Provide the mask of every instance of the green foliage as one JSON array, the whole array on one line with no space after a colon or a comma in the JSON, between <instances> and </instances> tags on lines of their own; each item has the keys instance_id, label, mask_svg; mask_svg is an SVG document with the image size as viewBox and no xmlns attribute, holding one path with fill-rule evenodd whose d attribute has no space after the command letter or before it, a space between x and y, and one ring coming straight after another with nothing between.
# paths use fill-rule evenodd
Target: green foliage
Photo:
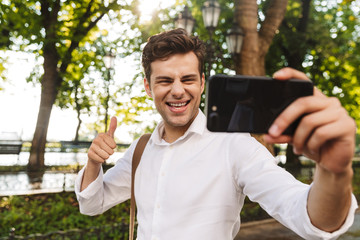
<instances>
[{"instance_id":1,"label":"green foliage","mask_svg":"<svg viewBox=\"0 0 360 240\"><path fill-rule=\"evenodd\" d=\"M0 197L0 237L8 236L10 229L14 227L17 235L27 235L35 233L46 233L61 230L68 230L77 228L82 229L93 226L107 225L111 223L122 222L128 222L129 204L129 202L122 203L112 208L103 214L93 217L80 214L76 197L74 193L58 193L54 194L47 194L24 196L20 196Z\"/></svg>"},{"instance_id":2,"label":"green foliage","mask_svg":"<svg viewBox=\"0 0 360 240\"><path fill-rule=\"evenodd\" d=\"M62 108L72 108L82 115L95 115L99 120L94 128L103 131L104 104L107 98L103 92L107 77L102 58L106 52L112 49L119 59L131 55L135 61L139 70L130 84L117 84L113 81L110 82L111 92L109 106L125 124L140 124L137 115L154 111L151 101L141 93L134 95L130 92L136 87L142 88L142 74L140 65L141 50L148 37L163 30L168 30L174 27L174 19L187 3L196 22L194 33L206 42L208 48L214 51L215 59L210 59L207 55L207 62L211 62L212 73L229 73L234 67L233 59L227 52L225 36L234 19L234 2L226 0L218 0L222 8L219 24L213 35L214 44L210 45L209 35L203 24L201 9L204 0L176 0L174 6L164 9L156 9L150 22L140 22L141 13L138 9L139 1L116 1L108 6L104 6L102 1L61 1L59 12L55 22L41 7L40 3L35 0L25 1L17 0L0 2L0 29L3 33L0 38L0 49L18 49L35 53L38 57L42 57L44 44L56 40L56 53L59 58L58 67L67 62L67 70L61 74L63 81L55 104ZM286 16L275 38L267 56L266 65L266 73L270 75L281 67L290 66L306 72L320 89L327 95L338 97L352 116L360 123L360 113L359 108L360 98L359 71L357 71L360 62L359 33L359 20L356 8L358 1L344 1L331 4L318 0L289 0ZM101 17L103 13L108 13L103 20L108 26L117 26L113 28L94 27L85 35L91 20ZM263 21L269 1L259 1L259 24ZM29 80L40 81L43 71L39 65L37 70L32 72ZM45 32L46 24L54 23L52 32ZM42 1L53 10L55 6L53 1ZM68 50L75 46L69 57ZM91 2L91 11L86 13ZM206 69L211 67L206 63ZM54 39L49 34L54 34ZM125 102L123 97L128 97Z\"/></svg>"},{"instance_id":3,"label":"green foliage","mask_svg":"<svg viewBox=\"0 0 360 240\"><path fill-rule=\"evenodd\" d=\"M360 113L359 109L360 97L360 77L358 69L360 62L359 54L360 50L359 42L360 32L359 26L360 20L358 16L359 12L356 7L359 1L346 1L329 4L325 1L290 0L285 18L275 38L267 56L266 67L267 74L272 75L273 72L282 67L289 66L307 73L317 87L323 91L326 95L337 97L348 111L351 116L360 124Z\"/></svg>"},{"instance_id":4,"label":"green foliage","mask_svg":"<svg viewBox=\"0 0 360 240\"><path fill-rule=\"evenodd\" d=\"M245 198L244 206L240 214L241 220L241 222L245 222L256 221L266 219L271 217L262 209L258 203L252 202L250 201L248 197Z\"/></svg>"},{"instance_id":5,"label":"green foliage","mask_svg":"<svg viewBox=\"0 0 360 240\"><path fill-rule=\"evenodd\" d=\"M354 168L354 172L353 187L353 192L359 202L360 200L360 168Z\"/></svg>"}]
</instances>

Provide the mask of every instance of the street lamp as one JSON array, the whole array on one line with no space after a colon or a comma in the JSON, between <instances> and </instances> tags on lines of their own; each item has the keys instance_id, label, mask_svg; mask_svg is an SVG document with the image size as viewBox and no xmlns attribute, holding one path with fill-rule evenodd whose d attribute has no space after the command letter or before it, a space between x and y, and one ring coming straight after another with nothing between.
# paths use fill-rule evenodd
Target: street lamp
<instances>
[{"instance_id":1,"label":"street lamp","mask_svg":"<svg viewBox=\"0 0 360 240\"><path fill-rule=\"evenodd\" d=\"M216 50L215 45L213 39L213 35L218 23L221 10L220 4L215 0L209 0L205 2L204 3L202 7L202 15L204 24L209 34L209 40L206 47L207 52L206 57L206 65L205 63L206 69L206 78L210 77L210 73L212 68L212 65L217 57L222 57L221 55L217 56L215 56L216 54Z\"/></svg>"},{"instance_id":2,"label":"street lamp","mask_svg":"<svg viewBox=\"0 0 360 240\"><path fill-rule=\"evenodd\" d=\"M229 29L227 33L226 40L229 52L234 56L240 54L243 40L244 35L245 35L243 31L238 25L236 21L234 21L231 29Z\"/></svg>"},{"instance_id":3,"label":"street lamp","mask_svg":"<svg viewBox=\"0 0 360 240\"><path fill-rule=\"evenodd\" d=\"M179 14L175 19L175 27L177 28L181 28L185 29L188 34L191 34L192 31L195 23L195 19L192 16L187 5L186 5L183 11L179 13Z\"/></svg>"},{"instance_id":4,"label":"street lamp","mask_svg":"<svg viewBox=\"0 0 360 240\"><path fill-rule=\"evenodd\" d=\"M210 40L212 37L212 35L216 27L217 27L220 14L221 10L220 4L215 0L208 0L210 1L206 1L203 5L202 10L203 21L205 26L209 32L210 36Z\"/></svg>"},{"instance_id":5,"label":"street lamp","mask_svg":"<svg viewBox=\"0 0 360 240\"><path fill-rule=\"evenodd\" d=\"M106 95L105 108L105 120L104 118L105 124L105 131L103 132L107 132L108 124L108 112L110 96L109 86L110 86L111 75L111 71L114 67L114 65L115 55L110 51L108 52L107 52L103 58L104 63L105 67L107 70L107 78L105 82Z\"/></svg>"},{"instance_id":6,"label":"street lamp","mask_svg":"<svg viewBox=\"0 0 360 240\"><path fill-rule=\"evenodd\" d=\"M103 58L104 63L107 70L113 69L114 65L115 55L110 51L108 52L107 52Z\"/></svg>"}]
</instances>

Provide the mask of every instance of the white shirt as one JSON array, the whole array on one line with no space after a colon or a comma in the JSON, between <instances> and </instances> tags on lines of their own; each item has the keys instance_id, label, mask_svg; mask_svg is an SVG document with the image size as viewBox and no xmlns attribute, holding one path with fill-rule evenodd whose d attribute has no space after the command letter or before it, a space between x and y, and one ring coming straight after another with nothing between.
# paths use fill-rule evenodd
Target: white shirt
<instances>
[{"instance_id":1,"label":"white shirt","mask_svg":"<svg viewBox=\"0 0 360 240\"><path fill-rule=\"evenodd\" d=\"M238 133L217 133L209 132L206 128L206 117L200 112L186 133L170 145L162 139L163 123L159 124L152 135L145 149L135 177L135 195L137 203L138 239L180 240L187 239L205 239L209 240L234 239L240 228L240 212L246 195L253 201L257 202L273 217L305 239L334 239L344 232L352 225L357 204L354 196L352 196L352 206L346 221L341 229L332 233L323 232L312 225L308 216L306 208L307 198L310 187L296 180L293 176L277 165L272 155L259 143L248 134ZM92 215L100 214L117 204L130 198L131 166L132 157L137 141L135 141L121 159L117 161L116 165L105 173L101 170L97 179L81 192L79 191L84 168L80 171L75 185L75 189L80 205L80 211L85 214Z\"/></svg>"}]
</instances>

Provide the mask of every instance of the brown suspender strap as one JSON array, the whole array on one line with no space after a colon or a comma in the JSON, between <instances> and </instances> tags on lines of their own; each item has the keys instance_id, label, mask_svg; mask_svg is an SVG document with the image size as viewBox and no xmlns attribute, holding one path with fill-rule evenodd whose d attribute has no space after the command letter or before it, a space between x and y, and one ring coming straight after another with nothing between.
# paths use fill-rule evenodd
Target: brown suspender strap
<instances>
[{"instance_id":1,"label":"brown suspender strap","mask_svg":"<svg viewBox=\"0 0 360 240\"><path fill-rule=\"evenodd\" d=\"M132 160L132 165L131 186L131 199L130 214L129 235L129 240L133 240L134 234L134 225L135 213L136 203L134 193L134 189L135 173L137 168L139 164L144 150L147 143L150 138L151 134L145 134L140 137L140 138L135 148Z\"/></svg>"}]
</instances>

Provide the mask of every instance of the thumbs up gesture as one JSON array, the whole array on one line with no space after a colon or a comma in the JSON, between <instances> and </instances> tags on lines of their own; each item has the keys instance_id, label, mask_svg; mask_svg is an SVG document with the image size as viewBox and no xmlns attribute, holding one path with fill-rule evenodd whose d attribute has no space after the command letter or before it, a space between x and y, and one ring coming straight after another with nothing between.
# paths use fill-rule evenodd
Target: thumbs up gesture
<instances>
[{"instance_id":1,"label":"thumbs up gesture","mask_svg":"<svg viewBox=\"0 0 360 240\"><path fill-rule=\"evenodd\" d=\"M117 119L116 117L112 117L110 123L109 130L105 133L100 133L93 141L88 151L88 157L89 161L90 161L95 164L95 163L99 164L104 163L114 152L115 147L116 149L116 143L114 139L114 133L117 127Z\"/></svg>"}]
</instances>

